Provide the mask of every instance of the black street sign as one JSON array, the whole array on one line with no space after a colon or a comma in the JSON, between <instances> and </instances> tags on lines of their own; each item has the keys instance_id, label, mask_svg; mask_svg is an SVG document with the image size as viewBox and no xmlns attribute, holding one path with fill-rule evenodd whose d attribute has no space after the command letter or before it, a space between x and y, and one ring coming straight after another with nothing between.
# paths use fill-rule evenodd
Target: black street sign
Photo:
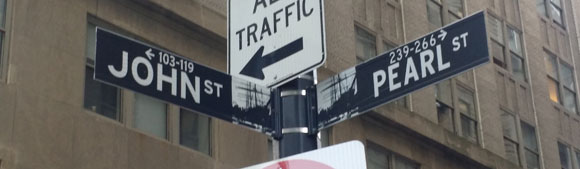
<instances>
[{"instance_id":1,"label":"black street sign","mask_svg":"<svg viewBox=\"0 0 580 169\"><path fill-rule=\"evenodd\" d=\"M452 77L480 65L486 64L489 60L484 11L476 14L427 35L383 54L347 70L320 83L316 86L317 92L318 116L318 128L321 129L363 113L369 110L432 84Z\"/></svg>"},{"instance_id":2,"label":"black street sign","mask_svg":"<svg viewBox=\"0 0 580 169\"><path fill-rule=\"evenodd\" d=\"M247 126L253 129L269 134L273 132L273 124L270 106L270 89L262 87L250 82L236 78L194 62L185 58L164 50L97 28L97 33L95 68L95 79L153 97L195 111L233 123Z\"/></svg>"}]
</instances>

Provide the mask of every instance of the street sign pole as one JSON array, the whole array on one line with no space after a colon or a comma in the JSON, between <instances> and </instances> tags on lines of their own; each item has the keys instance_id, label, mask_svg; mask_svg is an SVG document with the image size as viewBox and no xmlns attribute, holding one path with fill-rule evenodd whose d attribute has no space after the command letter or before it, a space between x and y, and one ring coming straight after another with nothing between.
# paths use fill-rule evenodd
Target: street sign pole
<instances>
[{"instance_id":1,"label":"street sign pole","mask_svg":"<svg viewBox=\"0 0 580 169\"><path fill-rule=\"evenodd\" d=\"M311 72L287 83L279 87L279 105L281 126L280 133L282 134L279 140L279 153L280 158L286 157L308 151L317 149L317 144L316 135L313 134L311 122L314 120L310 110L312 105L309 99L315 92L309 92L309 87L314 86L313 73Z\"/></svg>"}]
</instances>

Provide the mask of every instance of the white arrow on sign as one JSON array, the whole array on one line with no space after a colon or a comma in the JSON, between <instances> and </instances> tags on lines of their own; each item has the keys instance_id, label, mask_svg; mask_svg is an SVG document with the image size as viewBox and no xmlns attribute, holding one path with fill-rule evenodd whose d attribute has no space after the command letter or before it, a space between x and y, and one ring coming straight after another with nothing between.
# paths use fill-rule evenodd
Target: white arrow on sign
<instances>
[{"instance_id":1,"label":"white arrow on sign","mask_svg":"<svg viewBox=\"0 0 580 169\"><path fill-rule=\"evenodd\" d=\"M441 28L440 33L438 36L441 40L442 42L444 40L447 34L447 32L442 29Z\"/></svg>"},{"instance_id":2,"label":"white arrow on sign","mask_svg":"<svg viewBox=\"0 0 580 169\"><path fill-rule=\"evenodd\" d=\"M148 60L152 60L153 57L155 57L155 54L152 53L152 49L151 48L149 49L145 52L146 56L150 59Z\"/></svg>"}]
</instances>

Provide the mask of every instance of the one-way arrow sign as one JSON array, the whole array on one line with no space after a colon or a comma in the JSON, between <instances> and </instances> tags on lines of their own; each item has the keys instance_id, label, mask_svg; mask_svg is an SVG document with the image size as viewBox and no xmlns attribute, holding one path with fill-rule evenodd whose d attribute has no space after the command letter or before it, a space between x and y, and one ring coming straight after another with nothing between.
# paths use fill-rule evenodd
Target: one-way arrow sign
<instances>
[{"instance_id":1,"label":"one-way arrow sign","mask_svg":"<svg viewBox=\"0 0 580 169\"><path fill-rule=\"evenodd\" d=\"M382 54L373 59L349 69L316 85L318 112L318 129L324 128L361 114L369 110L432 84L452 77L460 73L489 62L489 58L486 33L484 11L471 16L390 51Z\"/></svg>"},{"instance_id":2,"label":"one-way arrow sign","mask_svg":"<svg viewBox=\"0 0 580 169\"><path fill-rule=\"evenodd\" d=\"M269 66L298 52L303 49L303 38L299 38L299 39L292 42L277 50L266 55L262 56L264 50L263 46L259 48L250 61L244 67L240 73L247 76L253 77L257 79L264 80L264 74L262 69Z\"/></svg>"},{"instance_id":3,"label":"one-way arrow sign","mask_svg":"<svg viewBox=\"0 0 580 169\"><path fill-rule=\"evenodd\" d=\"M263 86L276 87L298 76L311 71L322 65L326 60L325 49L323 0L294 0L290 1L268 0L251 1L243 0L228 0L228 72L233 76L253 82Z\"/></svg>"}]
</instances>

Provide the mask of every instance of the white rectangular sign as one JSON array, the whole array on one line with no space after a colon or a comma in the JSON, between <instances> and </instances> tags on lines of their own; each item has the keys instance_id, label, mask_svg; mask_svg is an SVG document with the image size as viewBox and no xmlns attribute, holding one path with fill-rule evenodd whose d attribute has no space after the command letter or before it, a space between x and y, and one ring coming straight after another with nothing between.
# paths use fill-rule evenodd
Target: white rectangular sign
<instances>
[{"instance_id":1,"label":"white rectangular sign","mask_svg":"<svg viewBox=\"0 0 580 169\"><path fill-rule=\"evenodd\" d=\"M297 76L313 70L325 62L325 45L323 0L228 0L228 74L265 86L274 87L290 80Z\"/></svg>"},{"instance_id":2,"label":"white rectangular sign","mask_svg":"<svg viewBox=\"0 0 580 169\"><path fill-rule=\"evenodd\" d=\"M351 141L349 142L343 143L312 151L288 157L281 159L260 164L244 168L242 169L366 169L366 161L364 149L364 145L359 141Z\"/></svg>"}]
</instances>

